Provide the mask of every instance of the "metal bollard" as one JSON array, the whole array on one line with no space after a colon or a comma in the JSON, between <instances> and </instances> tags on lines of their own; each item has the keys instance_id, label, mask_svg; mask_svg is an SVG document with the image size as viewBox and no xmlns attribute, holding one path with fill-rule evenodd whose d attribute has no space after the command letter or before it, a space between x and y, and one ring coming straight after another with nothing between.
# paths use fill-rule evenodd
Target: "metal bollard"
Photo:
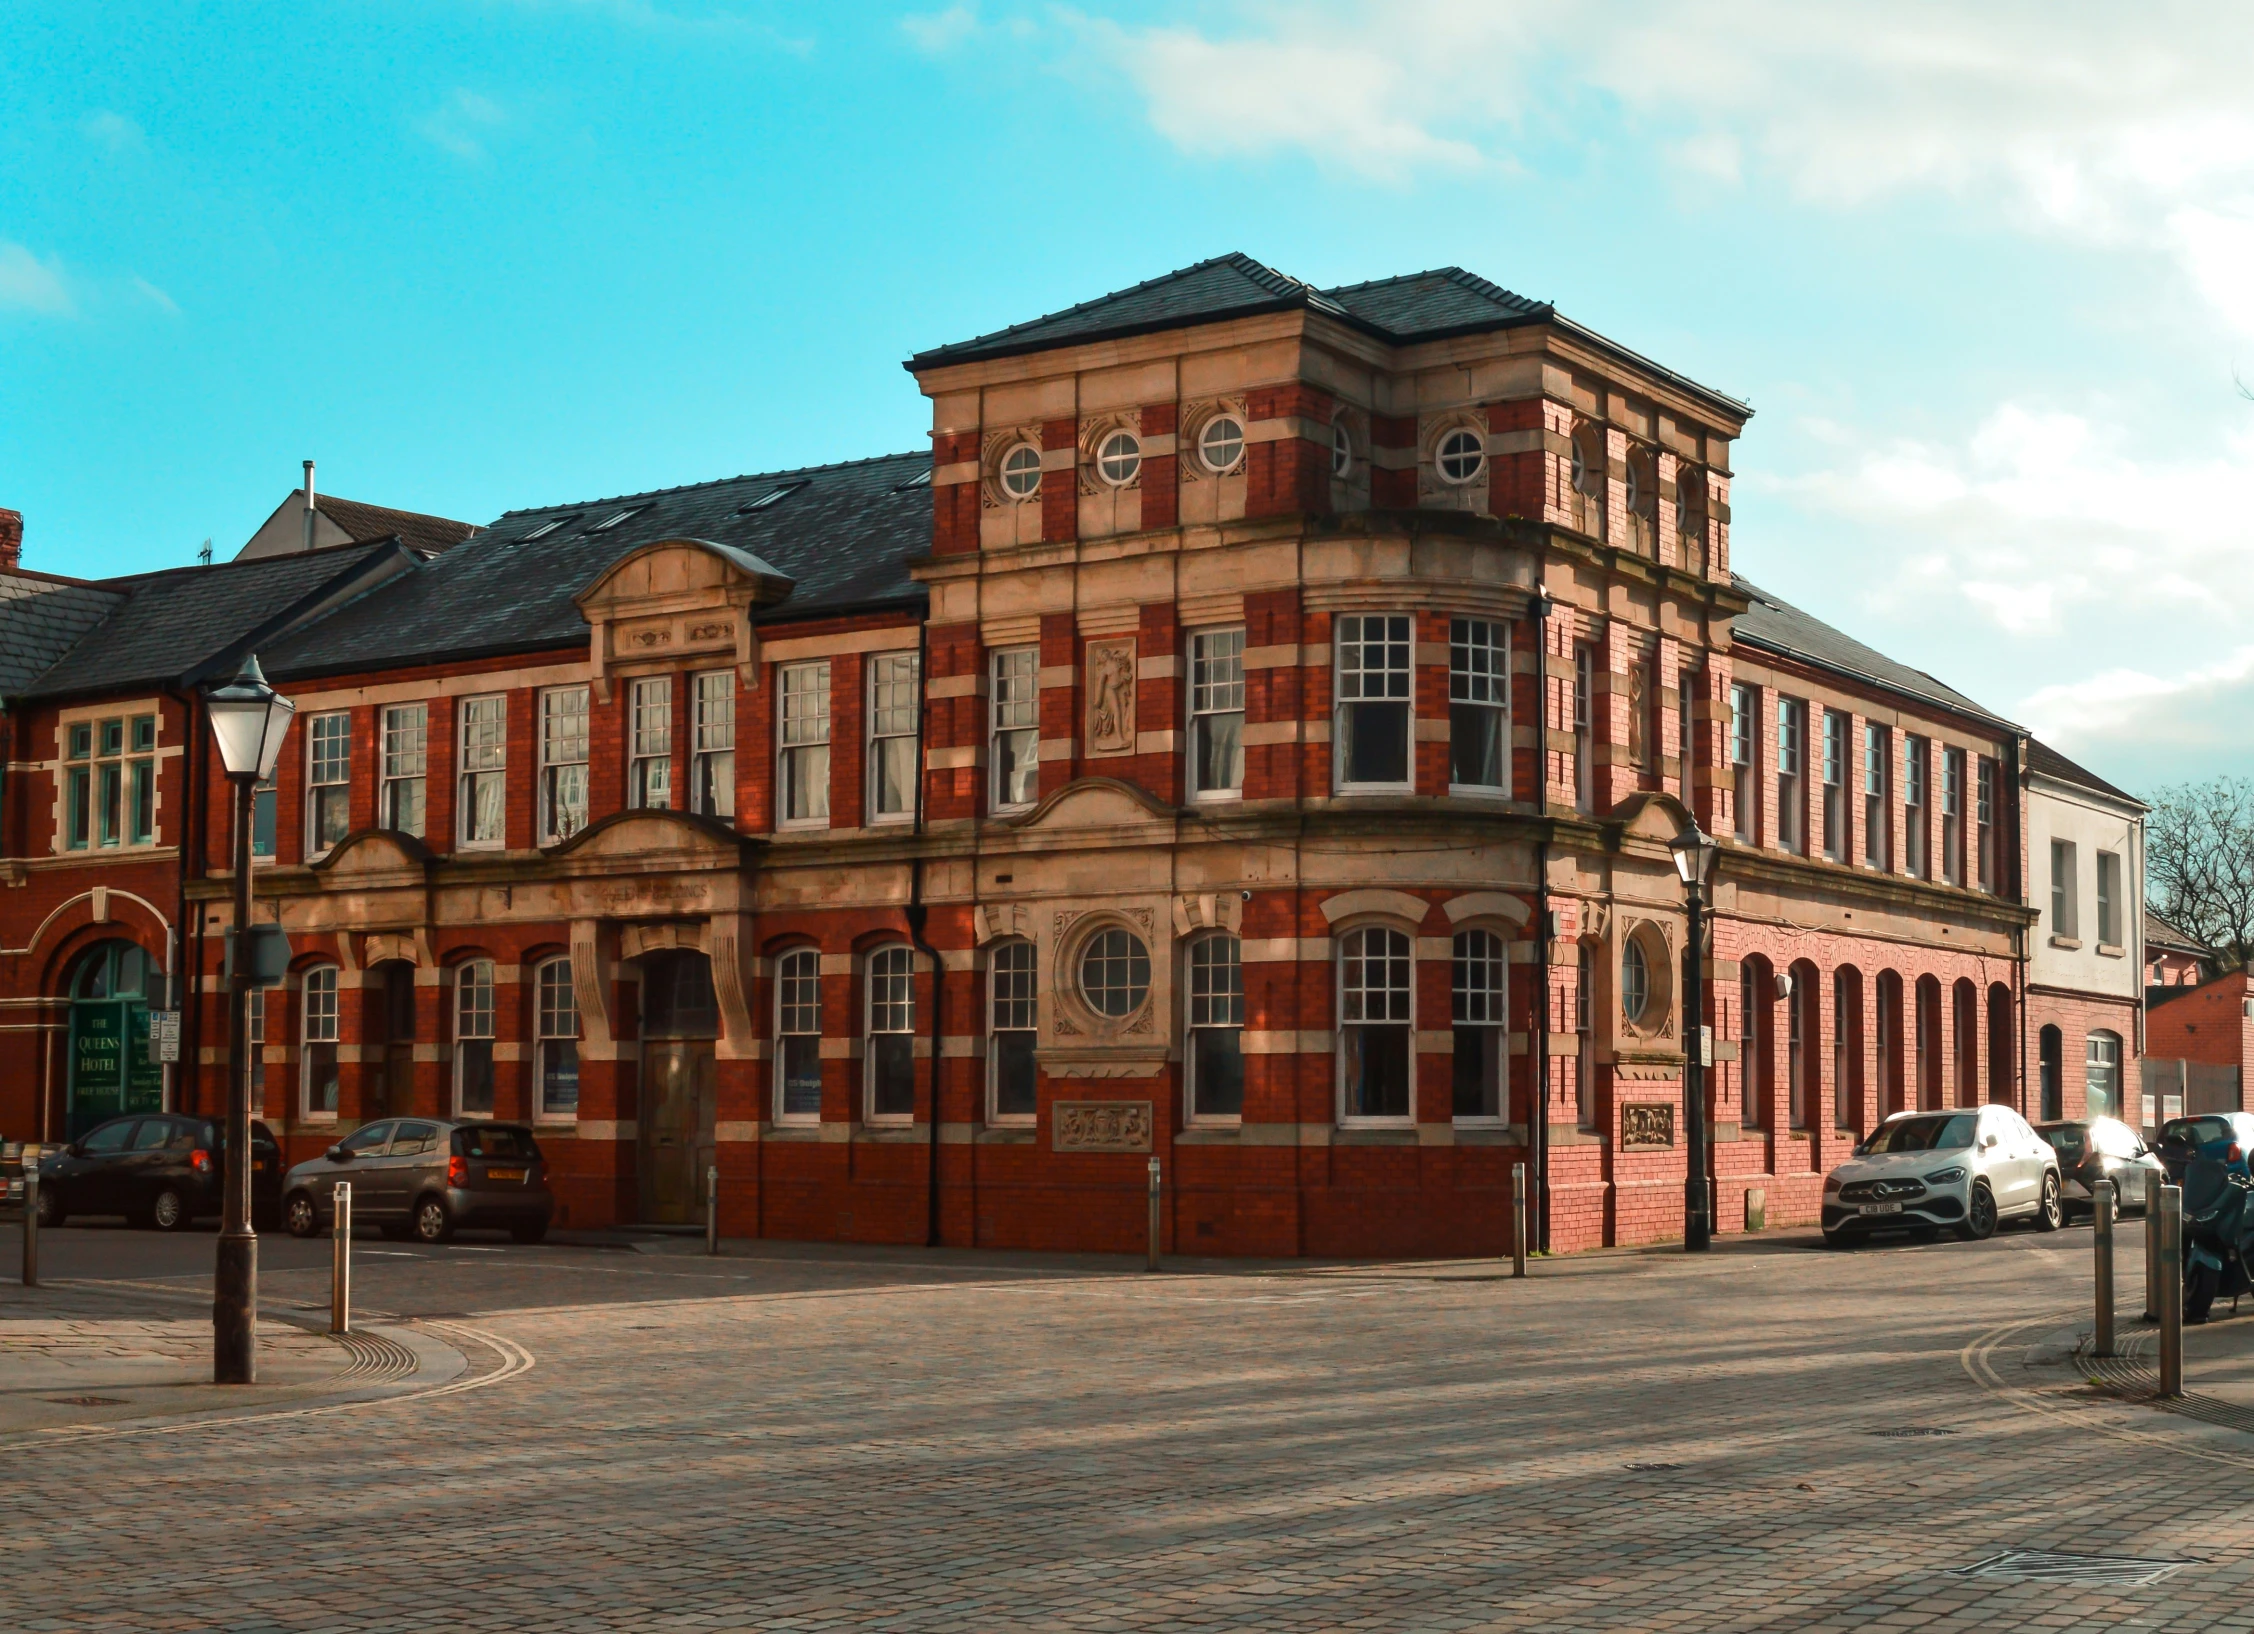
<instances>
[{"instance_id":1,"label":"metal bollard","mask_svg":"<svg viewBox=\"0 0 2254 1634\"><path fill-rule=\"evenodd\" d=\"M2160 1282L2158 1263L2160 1248L2158 1218L2160 1187L2153 1182L2148 1172L2144 1184L2143 1221L2145 1253L2145 1305L2143 1320L2153 1322L2160 1321L2161 1308L2159 1292Z\"/></svg>"},{"instance_id":2,"label":"metal bollard","mask_svg":"<svg viewBox=\"0 0 2254 1634\"><path fill-rule=\"evenodd\" d=\"M350 1246L352 1227L352 1187L350 1182L338 1181L333 1188L331 1333L339 1334L350 1333Z\"/></svg>"},{"instance_id":3,"label":"metal bollard","mask_svg":"<svg viewBox=\"0 0 2254 1634\"><path fill-rule=\"evenodd\" d=\"M1159 1157L1153 1154L1148 1161L1148 1226L1146 1271L1157 1272L1160 1268L1161 1166Z\"/></svg>"},{"instance_id":4,"label":"metal bollard","mask_svg":"<svg viewBox=\"0 0 2254 1634\"><path fill-rule=\"evenodd\" d=\"M2168 1186L2161 1189L2157 1231L2160 1241L2158 1268L2162 1279L2160 1289L2159 1398L2172 1399L2182 1396L2182 1329L2183 1307L2182 1196L2180 1187Z\"/></svg>"},{"instance_id":5,"label":"metal bollard","mask_svg":"<svg viewBox=\"0 0 2254 1634\"><path fill-rule=\"evenodd\" d=\"M2100 1358L2115 1357L2114 1261L2115 1183L2101 1178L2093 1188L2094 1301L2094 1355Z\"/></svg>"},{"instance_id":6,"label":"metal bollard","mask_svg":"<svg viewBox=\"0 0 2254 1634\"><path fill-rule=\"evenodd\" d=\"M706 1177L706 1231L708 1255L717 1256L719 1251L718 1192L718 1170L716 1165L709 1165Z\"/></svg>"},{"instance_id":7,"label":"metal bollard","mask_svg":"<svg viewBox=\"0 0 2254 1634\"><path fill-rule=\"evenodd\" d=\"M22 1285L28 1288L38 1286L39 1235L38 1206L39 1179L36 1158L26 1159L24 1171L24 1213L21 1274Z\"/></svg>"},{"instance_id":8,"label":"metal bollard","mask_svg":"<svg viewBox=\"0 0 2254 1634\"><path fill-rule=\"evenodd\" d=\"M1526 1240L1528 1224L1526 1177L1526 1165L1521 1161L1512 1166L1513 1244L1513 1278L1524 1278L1526 1274Z\"/></svg>"}]
</instances>

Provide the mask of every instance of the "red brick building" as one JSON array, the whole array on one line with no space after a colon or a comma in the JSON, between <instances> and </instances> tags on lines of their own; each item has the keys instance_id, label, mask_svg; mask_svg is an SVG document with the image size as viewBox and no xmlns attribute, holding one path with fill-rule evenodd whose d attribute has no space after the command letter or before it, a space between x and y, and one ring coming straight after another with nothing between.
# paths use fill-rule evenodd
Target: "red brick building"
<instances>
[{"instance_id":1,"label":"red brick building","mask_svg":"<svg viewBox=\"0 0 2254 1634\"><path fill-rule=\"evenodd\" d=\"M1535 1176L1538 1229L1555 1248L1664 1238L1681 1228L1684 913L1665 845L1692 816L1726 841L1707 976L1720 1063L1710 1083L1721 1224L1814 1219L1824 1171L1888 1110L1999 1099L2028 1106L2021 1017L2028 943L2019 728L1749 585L1730 571L1730 485L1747 407L1460 270L1320 291L1234 255L909 362L933 410L932 451L512 513L440 554L352 544L143 580L59 583L0 604L10 738L0 1129L35 1133L87 1115L75 1086L136 959L193 974L176 1101L216 1107L225 1064L216 970L229 899L225 786L202 743L196 687L254 650L300 710L276 785L259 802L258 910L288 927L296 962L259 1017L264 1115L301 1155L379 1117L463 1113L536 1122L571 1225L696 1219L710 1163L729 1234L1067 1248L1139 1246L1147 1156L1163 1161L1170 1252L1466 1255L1507 1249L1511 1166ZM101 842L111 780L129 815Z\"/></svg>"}]
</instances>

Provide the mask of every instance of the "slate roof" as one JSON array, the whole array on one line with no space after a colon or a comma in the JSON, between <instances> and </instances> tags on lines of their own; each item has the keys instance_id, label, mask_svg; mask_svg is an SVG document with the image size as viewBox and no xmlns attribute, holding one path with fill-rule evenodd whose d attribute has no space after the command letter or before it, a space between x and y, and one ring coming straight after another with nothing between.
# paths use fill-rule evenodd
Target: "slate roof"
<instances>
[{"instance_id":1,"label":"slate roof","mask_svg":"<svg viewBox=\"0 0 2254 1634\"><path fill-rule=\"evenodd\" d=\"M14 699L68 652L76 642L126 599L124 594L97 584L20 571L0 571L0 699Z\"/></svg>"},{"instance_id":2,"label":"slate roof","mask_svg":"<svg viewBox=\"0 0 2254 1634\"><path fill-rule=\"evenodd\" d=\"M2027 749L2027 764L2030 771L2144 808L2144 802L2088 771L2038 739L2029 738Z\"/></svg>"},{"instance_id":3,"label":"slate roof","mask_svg":"<svg viewBox=\"0 0 2254 1634\"><path fill-rule=\"evenodd\" d=\"M908 559L929 554L932 522L929 452L919 451L830 465L780 471L508 513L472 539L369 593L293 637L260 650L269 676L330 674L365 668L552 649L586 642L588 628L573 598L615 561L640 544L693 537L746 553L796 581L790 597L756 615L763 624L890 606L921 608L926 594L907 574Z\"/></svg>"},{"instance_id":4,"label":"slate roof","mask_svg":"<svg viewBox=\"0 0 2254 1634\"><path fill-rule=\"evenodd\" d=\"M1903 665L1777 598L1733 572L1733 585L1751 599L1751 605L1733 621L1734 642L1814 665L2017 732L2022 729L1922 671Z\"/></svg>"},{"instance_id":5,"label":"slate roof","mask_svg":"<svg viewBox=\"0 0 2254 1634\"><path fill-rule=\"evenodd\" d=\"M1556 326L1744 417L1751 413L1745 404L1672 372L1560 316L1552 304L1520 296L1460 267L1448 267L1321 290L1242 254L1231 252L1027 322L919 353L904 364L912 371L972 361L1004 358L1069 345L1225 321L1270 312L1305 308L1398 346L1543 322Z\"/></svg>"},{"instance_id":6,"label":"slate roof","mask_svg":"<svg viewBox=\"0 0 2254 1634\"><path fill-rule=\"evenodd\" d=\"M2213 950L2176 926L2159 913L2148 907L2143 910L2143 941L2147 949L2158 948L2189 953L2211 960L2214 956Z\"/></svg>"},{"instance_id":7,"label":"slate roof","mask_svg":"<svg viewBox=\"0 0 2254 1634\"><path fill-rule=\"evenodd\" d=\"M239 658L248 643L311 613L400 558L400 547L388 541L372 546L345 546L204 566L186 567L101 581L98 589L117 598L106 616L83 632L22 694L31 698L54 698L133 687L178 683L220 660L222 668Z\"/></svg>"},{"instance_id":8,"label":"slate roof","mask_svg":"<svg viewBox=\"0 0 2254 1634\"><path fill-rule=\"evenodd\" d=\"M353 543L372 543L392 536L421 553L435 555L478 532L475 524L318 494L313 501L317 510L344 531Z\"/></svg>"}]
</instances>

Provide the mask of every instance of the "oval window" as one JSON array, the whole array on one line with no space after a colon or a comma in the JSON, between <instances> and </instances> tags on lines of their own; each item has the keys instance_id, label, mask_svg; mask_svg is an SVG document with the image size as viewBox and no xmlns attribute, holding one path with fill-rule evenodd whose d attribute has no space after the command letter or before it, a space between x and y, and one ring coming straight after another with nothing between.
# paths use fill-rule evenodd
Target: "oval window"
<instances>
[{"instance_id":1,"label":"oval window","mask_svg":"<svg viewBox=\"0 0 2254 1634\"><path fill-rule=\"evenodd\" d=\"M1440 443L1437 459L1439 472L1445 481L1458 485L1468 483L1478 475L1484 464L1484 445L1478 434L1468 429L1459 429L1449 433Z\"/></svg>"},{"instance_id":2,"label":"oval window","mask_svg":"<svg viewBox=\"0 0 2254 1634\"><path fill-rule=\"evenodd\" d=\"M1621 963L1621 997L1623 1018L1631 1024L1641 1024L1650 999L1650 974L1646 955L1640 941L1631 938L1624 944Z\"/></svg>"},{"instance_id":3,"label":"oval window","mask_svg":"<svg viewBox=\"0 0 2254 1634\"><path fill-rule=\"evenodd\" d=\"M1627 465L1625 498L1629 512L1639 517L1647 514L1648 487L1640 460L1631 459Z\"/></svg>"},{"instance_id":4,"label":"oval window","mask_svg":"<svg viewBox=\"0 0 2254 1634\"><path fill-rule=\"evenodd\" d=\"M1245 436L1243 426L1234 416L1225 414L1214 417L1204 426L1199 437L1200 457L1209 470L1217 474L1227 473L1237 465L1243 455Z\"/></svg>"},{"instance_id":5,"label":"oval window","mask_svg":"<svg viewBox=\"0 0 2254 1634\"><path fill-rule=\"evenodd\" d=\"M1143 942L1125 928L1113 927L1101 931L1087 942L1080 957L1079 984L1083 998L1097 1014L1114 1019L1127 1017L1140 1008L1148 994L1150 975L1149 953Z\"/></svg>"},{"instance_id":6,"label":"oval window","mask_svg":"<svg viewBox=\"0 0 2254 1634\"><path fill-rule=\"evenodd\" d=\"M1130 432L1116 431L1105 438L1099 449L1096 463L1099 475L1108 484L1119 486L1132 481L1140 468L1140 440Z\"/></svg>"},{"instance_id":7,"label":"oval window","mask_svg":"<svg viewBox=\"0 0 2254 1634\"><path fill-rule=\"evenodd\" d=\"M1576 436L1571 445L1571 482L1574 490L1586 496L1597 497L1599 493L1598 462L1586 437Z\"/></svg>"},{"instance_id":8,"label":"oval window","mask_svg":"<svg viewBox=\"0 0 2254 1634\"><path fill-rule=\"evenodd\" d=\"M1343 420L1334 421L1331 467L1334 476L1342 478L1348 475L1351 468L1353 451L1350 431Z\"/></svg>"},{"instance_id":9,"label":"oval window","mask_svg":"<svg viewBox=\"0 0 2254 1634\"><path fill-rule=\"evenodd\" d=\"M1002 460L999 472L1000 483L1006 493L1015 499L1027 499L1036 494L1041 486L1041 452L1029 441L1012 447Z\"/></svg>"}]
</instances>

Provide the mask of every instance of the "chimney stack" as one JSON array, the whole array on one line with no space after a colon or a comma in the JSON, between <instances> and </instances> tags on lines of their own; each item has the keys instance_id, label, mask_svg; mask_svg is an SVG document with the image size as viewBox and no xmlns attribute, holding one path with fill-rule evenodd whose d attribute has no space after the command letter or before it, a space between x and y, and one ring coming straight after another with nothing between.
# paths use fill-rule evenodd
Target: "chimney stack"
<instances>
[{"instance_id":1,"label":"chimney stack","mask_svg":"<svg viewBox=\"0 0 2254 1634\"><path fill-rule=\"evenodd\" d=\"M308 459L303 462L304 481L303 486L303 548L308 552L315 548L316 493L315 484L315 461Z\"/></svg>"},{"instance_id":2,"label":"chimney stack","mask_svg":"<svg viewBox=\"0 0 2254 1634\"><path fill-rule=\"evenodd\" d=\"M23 521L21 512L0 508L0 570L14 570L20 566L22 549Z\"/></svg>"}]
</instances>

